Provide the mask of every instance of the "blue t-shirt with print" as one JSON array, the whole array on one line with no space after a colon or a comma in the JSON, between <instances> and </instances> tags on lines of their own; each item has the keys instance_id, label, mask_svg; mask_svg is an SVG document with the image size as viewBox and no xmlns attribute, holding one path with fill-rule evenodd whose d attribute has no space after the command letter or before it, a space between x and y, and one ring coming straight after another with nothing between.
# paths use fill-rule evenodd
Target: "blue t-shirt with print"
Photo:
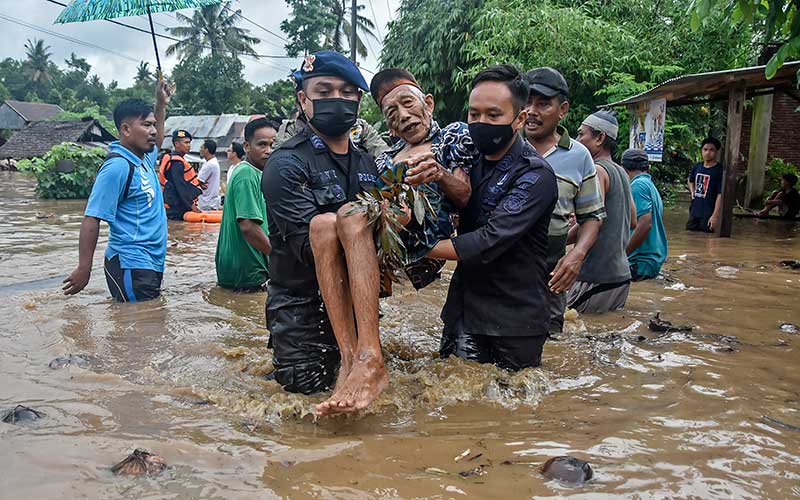
<instances>
[{"instance_id":1,"label":"blue t-shirt with print","mask_svg":"<svg viewBox=\"0 0 800 500\"><path fill-rule=\"evenodd\" d=\"M109 226L109 237L105 255L108 260L118 255L122 269L144 269L163 272L166 254L167 222L162 193L155 168L158 150L156 146L141 159L119 142L110 143L110 152L121 156L106 160L97 175L84 215L94 217L106 221ZM123 194L130 170L129 162L135 166L127 196Z\"/></svg>"},{"instance_id":2,"label":"blue t-shirt with print","mask_svg":"<svg viewBox=\"0 0 800 500\"><path fill-rule=\"evenodd\" d=\"M657 276L667 257L668 249L667 237L663 221L663 202L649 174L643 173L638 175L631 180L631 189L637 213L637 219L652 211L652 224L648 235L639 247L628 256L629 263L636 266L637 274L643 277L652 278Z\"/></svg>"}]
</instances>

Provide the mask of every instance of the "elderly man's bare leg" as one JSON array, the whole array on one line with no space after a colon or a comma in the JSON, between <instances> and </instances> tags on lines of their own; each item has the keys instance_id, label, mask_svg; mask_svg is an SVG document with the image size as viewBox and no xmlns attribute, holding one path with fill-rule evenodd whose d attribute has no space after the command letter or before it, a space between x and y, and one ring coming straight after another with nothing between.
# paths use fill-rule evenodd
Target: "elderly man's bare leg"
<instances>
[{"instance_id":1,"label":"elderly man's bare leg","mask_svg":"<svg viewBox=\"0 0 800 500\"><path fill-rule=\"evenodd\" d=\"M347 215L350 207L346 206L338 212L337 222L337 232L346 257L352 302L357 305L355 312L357 327L357 341L351 371L341 388L329 400L332 410L342 412L350 412L365 408L375 400L388 384L388 375L382 355L379 334L379 284L380 274L372 227L367 224L366 216L361 213Z\"/></svg>"},{"instance_id":2,"label":"elderly man's bare leg","mask_svg":"<svg viewBox=\"0 0 800 500\"><path fill-rule=\"evenodd\" d=\"M344 252L339 240L336 227L336 213L316 215L311 221L309 236L315 261L316 273L320 289L341 355L341 360L334 395L341 389L351 370L356 342L356 326L353 311L353 306ZM316 406L317 415L322 416L331 413L331 404L327 401Z\"/></svg>"}]
</instances>

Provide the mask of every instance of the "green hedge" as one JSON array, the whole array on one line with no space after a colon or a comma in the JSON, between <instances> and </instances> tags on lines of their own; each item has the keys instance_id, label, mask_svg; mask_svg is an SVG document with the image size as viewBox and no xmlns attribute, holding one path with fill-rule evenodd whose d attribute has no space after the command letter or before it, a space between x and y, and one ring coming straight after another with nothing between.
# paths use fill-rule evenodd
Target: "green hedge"
<instances>
[{"instance_id":1,"label":"green hedge","mask_svg":"<svg viewBox=\"0 0 800 500\"><path fill-rule=\"evenodd\" d=\"M32 175L37 181L36 193L42 198L51 199L85 199L89 197L97 171L105 159L106 153L102 148L96 148L88 149L72 143L64 143L55 146L41 158L20 161L17 166L18 170ZM75 167L69 172L58 172L55 165L62 160L70 160Z\"/></svg>"}]
</instances>

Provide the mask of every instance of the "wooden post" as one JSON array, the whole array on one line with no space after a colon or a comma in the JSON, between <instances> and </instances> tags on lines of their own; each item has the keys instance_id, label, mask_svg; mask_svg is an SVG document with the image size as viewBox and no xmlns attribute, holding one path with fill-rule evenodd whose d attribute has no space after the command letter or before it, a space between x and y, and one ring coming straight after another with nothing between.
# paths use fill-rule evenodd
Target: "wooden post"
<instances>
[{"instance_id":1,"label":"wooden post","mask_svg":"<svg viewBox=\"0 0 800 500\"><path fill-rule=\"evenodd\" d=\"M737 172L737 168L740 161L740 151L742 124L745 96L745 88L730 88L728 96L728 105L726 139L724 158L724 167L722 197L722 211L719 223L719 237L730 237L732 231L733 209L735 202L735 195Z\"/></svg>"},{"instance_id":2,"label":"wooden post","mask_svg":"<svg viewBox=\"0 0 800 500\"><path fill-rule=\"evenodd\" d=\"M747 208L753 208L753 200L762 198L764 190L764 183L772 114L773 100L773 94L754 97L753 102L751 132L749 142L749 150L747 168L747 185L744 203Z\"/></svg>"}]
</instances>

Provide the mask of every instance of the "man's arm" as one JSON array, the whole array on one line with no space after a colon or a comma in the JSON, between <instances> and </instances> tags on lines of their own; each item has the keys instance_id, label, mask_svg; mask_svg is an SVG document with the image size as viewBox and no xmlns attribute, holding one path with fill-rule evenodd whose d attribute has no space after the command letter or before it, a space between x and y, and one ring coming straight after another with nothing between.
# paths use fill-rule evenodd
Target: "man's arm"
<instances>
[{"instance_id":1,"label":"man's arm","mask_svg":"<svg viewBox=\"0 0 800 500\"><path fill-rule=\"evenodd\" d=\"M452 173L437 162L432 152L427 152L410 158L405 162L411 167L406 175L405 181L414 187L431 182L437 182L447 198L459 208L466 207L471 193L471 186L469 176L463 168L456 168Z\"/></svg>"},{"instance_id":2,"label":"man's arm","mask_svg":"<svg viewBox=\"0 0 800 500\"><path fill-rule=\"evenodd\" d=\"M309 227L311 219L319 212L313 193L309 187L309 183L302 160L294 156L286 154L280 154L271 156L263 172L261 188L266 202L271 224L275 223L278 227L291 252L297 260L307 265L312 265L314 261L309 238Z\"/></svg>"},{"instance_id":3,"label":"man's arm","mask_svg":"<svg viewBox=\"0 0 800 500\"><path fill-rule=\"evenodd\" d=\"M583 262L588 252L595 243L600 228L602 224L602 220L598 219L591 219L575 225L580 227L577 233L577 240L574 247L563 256L559 261L551 274L551 278L548 285L553 293L560 293L568 290L577 278Z\"/></svg>"},{"instance_id":4,"label":"man's arm","mask_svg":"<svg viewBox=\"0 0 800 500\"><path fill-rule=\"evenodd\" d=\"M569 289L576 279L586 255L596 241L599 230L605 215L604 199L603 190L598 172L604 169L597 169L587 151L583 166L583 178L579 189L575 197L575 217L579 227L575 246L560 259L551 274L551 278L548 285L553 293L560 293Z\"/></svg>"},{"instance_id":5,"label":"man's arm","mask_svg":"<svg viewBox=\"0 0 800 500\"><path fill-rule=\"evenodd\" d=\"M157 131L156 144L158 148L161 148L164 140L165 121L166 115L166 109L171 97L172 92L170 86L164 79L157 81L155 100L154 116L156 120L155 126Z\"/></svg>"},{"instance_id":6,"label":"man's arm","mask_svg":"<svg viewBox=\"0 0 800 500\"><path fill-rule=\"evenodd\" d=\"M630 229L635 229L637 226L637 216L636 218L637 211L636 204L634 199L632 195L631 196L631 201L630 199L631 207L631 216Z\"/></svg>"},{"instance_id":7,"label":"man's arm","mask_svg":"<svg viewBox=\"0 0 800 500\"><path fill-rule=\"evenodd\" d=\"M716 195L714 210L709 220L708 225L709 229L713 231L716 229L719 218L721 208L722 192Z\"/></svg>"},{"instance_id":8,"label":"man's arm","mask_svg":"<svg viewBox=\"0 0 800 500\"><path fill-rule=\"evenodd\" d=\"M629 255L641 246L641 245L647 237L652 225L652 212L648 212L638 218L638 222L635 229L630 238L625 252Z\"/></svg>"},{"instance_id":9,"label":"man's arm","mask_svg":"<svg viewBox=\"0 0 800 500\"><path fill-rule=\"evenodd\" d=\"M610 182L608 174L604 167L596 164L596 169L597 175L601 189L600 192L603 201L605 200L605 196L610 188Z\"/></svg>"},{"instance_id":10,"label":"man's arm","mask_svg":"<svg viewBox=\"0 0 800 500\"><path fill-rule=\"evenodd\" d=\"M265 255L269 255L271 251L271 245L269 239L262 229L260 221L256 221L249 219L238 219L238 225L245 239L251 246Z\"/></svg>"},{"instance_id":11,"label":"man's arm","mask_svg":"<svg viewBox=\"0 0 800 500\"><path fill-rule=\"evenodd\" d=\"M100 219L90 216L85 216L81 225L79 239L79 263L76 269L63 281L64 285L63 290L66 295L73 295L78 293L86 287L90 278L99 232Z\"/></svg>"},{"instance_id":12,"label":"man's arm","mask_svg":"<svg viewBox=\"0 0 800 500\"><path fill-rule=\"evenodd\" d=\"M541 217L550 217L557 195L555 176L548 170L541 169L526 172L519 176L510 190L501 198L489 217L488 223L474 231L457 236L450 240L458 260L468 265L489 264L503 254L536 224ZM452 257L446 244L438 249L446 256Z\"/></svg>"}]
</instances>

